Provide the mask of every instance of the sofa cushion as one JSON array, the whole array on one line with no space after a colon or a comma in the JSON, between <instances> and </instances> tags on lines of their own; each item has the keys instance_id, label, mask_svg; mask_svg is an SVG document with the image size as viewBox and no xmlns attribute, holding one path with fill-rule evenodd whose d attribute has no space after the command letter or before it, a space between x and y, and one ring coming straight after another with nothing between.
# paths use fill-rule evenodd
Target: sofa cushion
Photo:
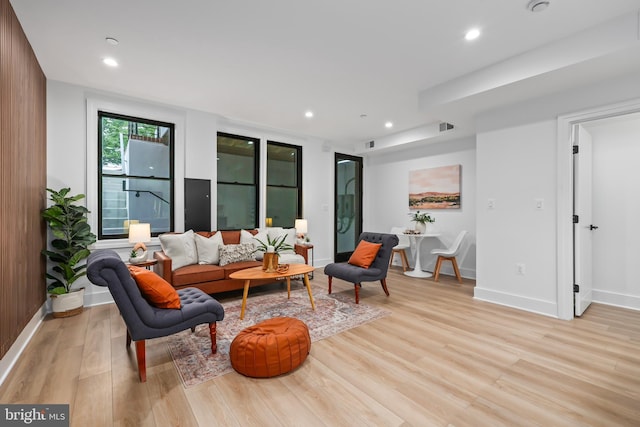
<instances>
[{"instance_id":1,"label":"sofa cushion","mask_svg":"<svg viewBox=\"0 0 640 427\"><path fill-rule=\"evenodd\" d=\"M194 231L190 230L181 234L166 233L159 236L162 249L166 255L172 259L172 269L173 271L184 266L198 263L197 249L195 244Z\"/></svg>"},{"instance_id":2,"label":"sofa cushion","mask_svg":"<svg viewBox=\"0 0 640 427\"><path fill-rule=\"evenodd\" d=\"M266 230L262 230L254 234L244 229L240 231L240 243L248 243L253 244L255 249L260 244L259 240L260 241L266 244L267 240L267 234ZM264 258L264 251L254 251L255 259L260 260Z\"/></svg>"},{"instance_id":3,"label":"sofa cushion","mask_svg":"<svg viewBox=\"0 0 640 427\"><path fill-rule=\"evenodd\" d=\"M199 234L195 234L195 240L198 257L198 264L219 264L219 246L223 244L222 236L221 233L216 233L209 237L205 237Z\"/></svg>"},{"instance_id":4,"label":"sofa cushion","mask_svg":"<svg viewBox=\"0 0 640 427\"><path fill-rule=\"evenodd\" d=\"M223 266L225 279L230 279L230 274L237 271L249 268L257 267L258 266L262 266L262 261L242 261L230 264Z\"/></svg>"},{"instance_id":5,"label":"sofa cushion","mask_svg":"<svg viewBox=\"0 0 640 427\"><path fill-rule=\"evenodd\" d=\"M373 243L363 240L361 240L352 254L348 261L349 264L361 267L367 269L372 264L382 245L381 243Z\"/></svg>"},{"instance_id":6,"label":"sofa cushion","mask_svg":"<svg viewBox=\"0 0 640 427\"><path fill-rule=\"evenodd\" d=\"M150 304L158 308L177 309L181 309L181 303L179 295L174 287L155 273L142 267L134 266L128 266L129 270L141 293Z\"/></svg>"},{"instance_id":7,"label":"sofa cushion","mask_svg":"<svg viewBox=\"0 0 640 427\"><path fill-rule=\"evenodd\" d=\"M298 254L284 253L279 255L279 264L305 264L305 260L303 256Z\"/></svg>"},{"instance_id":8,"label":"sofa cushion","mask_svg":"<svg viewBox=\"0 0 640 427\"><path fill-rule=\"evenodd\" d=\"M219 247L220 255L219 265L222 267L234 263L244 261L255 261L255 257L253 254L254 249L254 245L250 243L243 243L239 244L223 245Z\"/></svg>"},{"instance_id":9,"label":"sofa cushion","mask_svg":"<svg viewBox=\"0 0 640 427\"><path fill-rule=\"evenodd\" d=\"M294 248L296 243L296 232L295 228L290 228L286 229L281 227L270 227L272 228L267 228L267 232L270 239L273 240L279 238L284 234L286 234L285 243L289 244L293 248L285 251L281 251L281 253L287 253L294 254L295 252Z\"/></svg>"},{"instance_id":10,"label":"sofa cushion","mask_svg":"<svg viewBox=\"0 0 640 427\"><path fill-rule=\"evenodd\" d=\"M173 272L172 281L174 286L182 286L224 279L225 277L225 272L223 268L215 265L195 265L185 266Z\"/></svg>"}]
</instances>

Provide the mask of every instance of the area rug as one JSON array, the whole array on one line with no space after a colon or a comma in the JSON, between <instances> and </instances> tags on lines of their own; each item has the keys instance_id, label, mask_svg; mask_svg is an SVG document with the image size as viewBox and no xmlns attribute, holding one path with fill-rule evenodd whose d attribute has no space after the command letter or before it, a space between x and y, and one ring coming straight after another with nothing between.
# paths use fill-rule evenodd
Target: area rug
<instances>
[{"instance_id":1,"label":"area rug","mask_svg":"<svg viewBox=\"0 0 640 427\"><path fill-rule=\"evenodd\" d=\"M169 337L169 350L185 388L191 387L216 377L233 371L229 357L229 350L232 339L243 329L267 319L281 316L292 317L302 320L308 326L312 342L320 340L389 315L389 311L368 305L362 301L356 305L353 291L327 295L325 290L314 290L315 311L312 310L306 289L302 288L291 291L291 299L287 299L286 290L273 290L266 294L252 296L249 294L244 320L240 320L241 299L230 301L223 304L225 311L225 319L217 324L217 354L211 355L208 325L199 325L194 333L188 330Z\"/></svg>"}]
</instances>

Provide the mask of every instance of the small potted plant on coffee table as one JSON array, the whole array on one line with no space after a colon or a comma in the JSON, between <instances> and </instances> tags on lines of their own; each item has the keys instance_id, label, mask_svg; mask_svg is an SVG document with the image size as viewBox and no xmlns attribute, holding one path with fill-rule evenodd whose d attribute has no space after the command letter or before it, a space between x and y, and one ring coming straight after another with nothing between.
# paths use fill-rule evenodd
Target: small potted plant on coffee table
<instances>
[{"instance_id":1,"label":"small potted plant on coffee table","mask_svg":"<svg viewBox=\"0 0 640 427\"><path fill-rule=\"evenodd\" d=\"M266 243L259 239L254 239L258 242L255 251L259 251L264 252L263 265L263 270L266 272L277 272L278 266L279 254L287 250L293 250L293 246L285 242L286 234L272 239L270 236L267 236Z\"/></svg>"}]
</instances>

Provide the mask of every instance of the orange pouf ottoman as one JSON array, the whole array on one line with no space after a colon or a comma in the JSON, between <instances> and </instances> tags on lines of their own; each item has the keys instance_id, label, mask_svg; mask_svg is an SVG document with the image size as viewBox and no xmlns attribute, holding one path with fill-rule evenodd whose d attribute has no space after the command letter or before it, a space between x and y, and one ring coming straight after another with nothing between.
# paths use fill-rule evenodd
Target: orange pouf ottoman
<instances>
[{"instance_id":1,"label":"orange pouf ottoman","mask_svg":"<svg viewBox=\"0 0 640 427\"><path fill-rule=\"evenodd\" d=\"M265 378L276 376L292 371L303 363L310 351L311 341L308 329L305 323L295 318L283 317L276 317L259 323L243 330L235 337L230 346L230 358L232 366L236 371L248 377Z\"/></svg>"}]
</instances>

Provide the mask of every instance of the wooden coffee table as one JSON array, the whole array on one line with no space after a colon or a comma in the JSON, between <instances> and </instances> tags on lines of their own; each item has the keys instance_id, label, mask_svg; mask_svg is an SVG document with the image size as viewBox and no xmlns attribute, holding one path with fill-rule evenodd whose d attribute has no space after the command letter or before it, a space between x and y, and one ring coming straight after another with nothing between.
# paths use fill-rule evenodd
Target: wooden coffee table
<instances>
[{"instance_id":1,"label":"wooden coffee table","mask_svg":"<svg viewBox=\"0 0 640 427\"><path fill-rule=\"evenodd\" d=\"M289 264L289 269L285 272L268 273L263 271L261 266L240 270L229 275L230 279L237 279L245 281L241 308L240 319L244 318L246 303L251 280L256 280L273 279L274 281L278 279L286 278L287 286L288 298L290 298L290 277L302 274L304 283L307 289L312 309L315 310L315 304L313 298L310 284L308 274L314 270L314 267L306 264Z\"/></svg>"}]
</instances>

